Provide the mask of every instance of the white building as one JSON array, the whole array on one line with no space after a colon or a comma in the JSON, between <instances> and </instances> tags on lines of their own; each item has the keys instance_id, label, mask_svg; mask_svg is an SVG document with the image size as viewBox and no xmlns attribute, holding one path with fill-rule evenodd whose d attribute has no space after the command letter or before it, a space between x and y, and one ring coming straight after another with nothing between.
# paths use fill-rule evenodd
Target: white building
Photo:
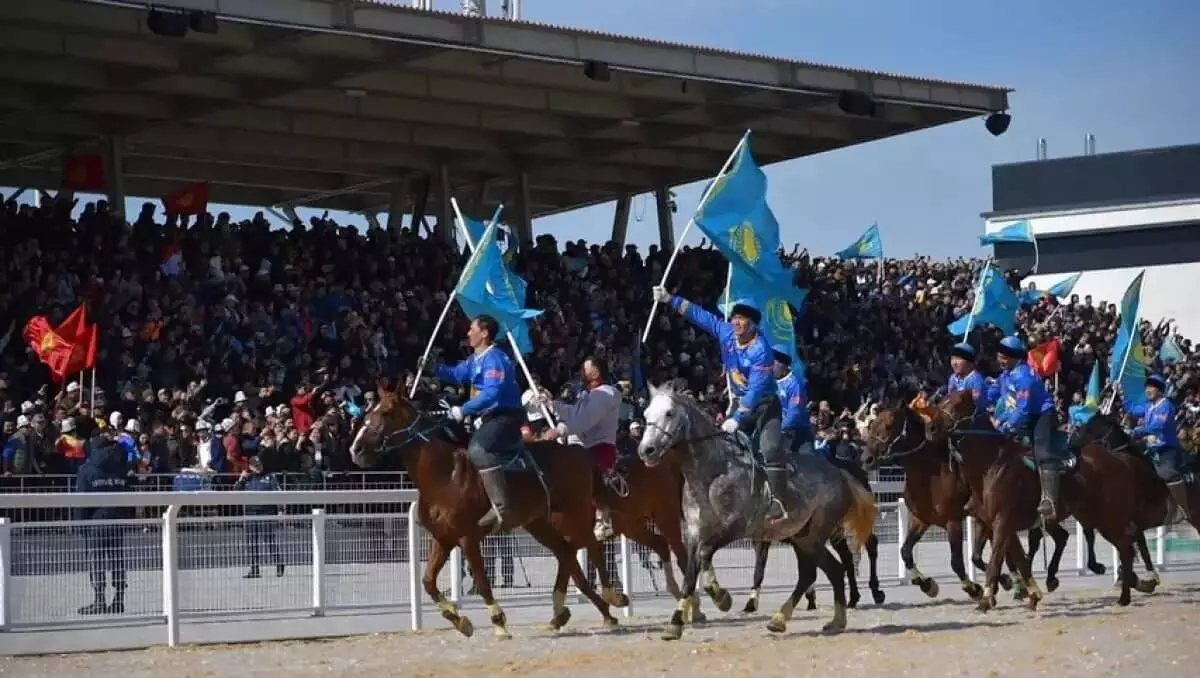
<instances>
[{"instance_id":1,"label":"white building","mask_svg":"<svg viewBox=\"0 0 1200 678\"><path fill-rule=\"evenodd\" d=\"M1020 220L1028 220L1037 240L1037 274L1026 279L1043 289L1076 272L1084 272L1074 291L1081 299L1090 294L1095 302L1119 303L1126 287L1141 269L1146 270L1141 300L1141 317L1152 322L1173 317L1181 334L1197 340L1200 334L1200 144L1129 152L1034 161L993 167L993 211L984 214L986 232L992 232ZM1020 243L998 243L993 253L1003 268L1031 269L1035 259L1034 247Z\"/></svg>"}]
</instances>

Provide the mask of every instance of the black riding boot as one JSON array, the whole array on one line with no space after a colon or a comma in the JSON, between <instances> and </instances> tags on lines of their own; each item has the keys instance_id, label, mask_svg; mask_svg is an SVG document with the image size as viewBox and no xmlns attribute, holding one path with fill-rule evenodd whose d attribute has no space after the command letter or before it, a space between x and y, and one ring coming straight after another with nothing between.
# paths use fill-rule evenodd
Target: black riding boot
<instances>
[{"instance_id":1,"label":"black riding boot","mask_svg":"<svg viewBox=\"0 0 1200 678\"><path fill-rule=\"evenodd\" d=\"M770 494L770 502L767 508L766 519L770 521L782 520L788 516L783 504L783 498L787 483L787 469L767 469L767 482Z\"/></svg>"},{"instance_id":2,"label":"black riding boot","mask_svg":"<svg viewBox=\"0 0 1200 678\"><path fill-rule=\"evenodd\" d=\"M1057 508L1059 501L1059 484L1061 473L1059 469L1051 467L1038 467L1039 476L1042 494L1038 509L1039 513L1043 519L1049 522L1056 522Z\"/></svg>"},{"instance_id":3,"label":"black riding boot","mask_svg":"<svg viewBox=\"0 0 1200 678\"><path fill-rule=\"evenodd\" d=\"M1181 480L1166 484L1171 498L1183 511L1185 519L1194 524L1193 515L1190 509L1189 502L1189 487L1187 482L1183 480Z\"/></svg>"},{"instance_id":4,"label":"black riding boot","mask_svg":"<svg viewBox=\"0 0 1200 678\"><path fill-rule=\"evenodd\" d=\"M94 592L94 601L92 604L79 608L78 613L81 615L97 615L106 613L108 609L105 599L105 589L103 585L98 587L93 586Z\"/></svg>"},{"instance_id":5,"label":"black riding boot","mask_svg":"<svg viewBox=\"0 0 1200 678\"><path fill-rule=\"evenodd\" d=\"M489 512L478 522L478 526L492 534L508 526L510 516L508 510L506 473L501 469L495 468L479 472L491 505Z\"/></svg>"},{"instance_id":6,"label":"black riding boot","mask_svg":"<svg viewBox=\"0 0 1200 678\"><path fill-rule=\"evenodd\" d=\"M125 591L122 587L115 590L113 599L107 610L108 614L124 614L125 608L124 603Z\"/></svg>"}]
</instances>

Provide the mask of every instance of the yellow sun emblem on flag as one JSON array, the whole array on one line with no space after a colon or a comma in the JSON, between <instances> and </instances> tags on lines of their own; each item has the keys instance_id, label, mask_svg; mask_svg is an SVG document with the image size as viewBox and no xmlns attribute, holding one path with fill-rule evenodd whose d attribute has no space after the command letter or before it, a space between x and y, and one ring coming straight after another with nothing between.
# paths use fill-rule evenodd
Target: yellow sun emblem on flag
<instances>
[{"instance_id":1,"label":"yellow sun emblem on flag","mask_svg":"<svg viewBox=\"0 0 1200 678\"><path fill-rule=\"evenodd\" d=\"M194 194L190 191L189 191L179 198L178 203L179 206L185 208L189 208L193 205L194 199Z\"/></svg>"},{"instance_id":2,"label":"yellow sun emblem on flag","mask_svg":"<svg viewBox=\"0 0 1200 678\"><path fill-rule=\"evenodd\" d=\"M752 265L756 264L761 254L761 245L754 231L753 226L748 220L729 230L729 240L731 248L740 254L746 262Z\"/></svg>"},{"instance_id":3,"label":"yellow sun emblem on flag","mask_svg":"<svg viewBox=\"0 0 1200 678\"><path fill-rule=\"evenodd\" d=\"M40 345L41 351L44 353L53 350L56 344L56 339L54 334L50 332L46 332L41 340Z\"/></svg>"},{"instance_id":4,"label":"yellow sun emblem on flag","mask_svg":"<svg viewBox=\"0 0 1200 678\"><path fill-rule=\"evenodd\" d=\"M772 337L784 337L788 331L792 329L793 319L789 304L783 298L772 298L766 304L765 314L769 333Z\"/></svg>"}]
</instances>

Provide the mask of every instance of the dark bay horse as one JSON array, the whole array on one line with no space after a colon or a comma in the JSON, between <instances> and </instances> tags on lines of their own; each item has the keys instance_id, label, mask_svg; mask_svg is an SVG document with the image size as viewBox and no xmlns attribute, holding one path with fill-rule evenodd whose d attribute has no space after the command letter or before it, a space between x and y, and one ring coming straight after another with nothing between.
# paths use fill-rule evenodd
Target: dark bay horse
<instances>
[{"instance_id":1,"label":"dark bay horse","mask_svg":"<svg viewBox=\"0 0 1200 678\"><path fill-rule=\"evenodd\" d=\"M476 523L491 507L478 473L467 457L464 444L455 441L443 418L422 412L415 404L396 394L380 390L378 404L367 413L350 449L353 461L364 469L377 465L384 456L397 452L420 494L416 507L420 523L432 536L423 582L425 591L441 610L442 616L467 637L473 635L473 625L438 588L437 579L455 545L461 547L473 573L486 572L480 544L487 535ZM553 612L549 627L558 630L571 619L566 603L568 577L595 606L608 626L616 626L617 620L610 614L610 606L625 607L629 599L613 590L601 549L593 533L593 461L587 449L550 442L525 443L544 474L545 486L535 472L510 473L511 509L514 522L555 555L558 565L553 591ZM496 636L510 638L505 614L494 599L488 576L477 578L477 586L490 614ZM598 595L581 570L575 552L584 547L600 572L604 596Z\"/></svg>"},{"instance_id":2,"label":"dark bay horse","mask_svg":"<svg viewBox=\"0 0 1200 678\"><path fill-rule=\"evenodd\" d=\"M915 563L914 548L930 526L940 526L946 531L950 549L950 563L963 591L972 599L980 599L984 590L968 578L963 557L963 524L967 517L966 506L971 497L970 490L957 473L945 444L938 445L928 440L925 421L917 411L902 403L899 407L880 411L868 429L866 444L862 447L861 462L869 471L888 461L899 464L905 471L904 499L910 514L908 533L900 551L910 582L931 598L938 596L939 588L937 582L920 572Z\"/></svg>"},{"instance_id":3,"label":"dark bay horse","mask_svg":"<svg viewBox=\"0 0 1200 678\"><path fill-rule=\"evenodd\" d=\"M934 435L952 440L961 475L971 489L980 518L990 526L994 546L987 574L987 593L980 602L980 610L994 608L1001 564L1006 557L1017 570L1029 594L1029 606L1035 609L1042 596L1040 589L1032 577L1028 560L1018 538L1018 532L1040 522L1036 507L1041 493L1037 474L1025 464L1026 449L991 430L978 427L958 429L958 423L972 420L976 405L970 391L961 391L947 398L933 424ZM1121 591L1117 604L1129 605L1131 587L1138 583L1132 570L1134 533L1138 531L1135 521L1142 495L1139 479L1131 475L1127 462L1100 444L1088 443L1083 446L1073 468L1064 473L1060 494L1060 517L1073 514L1080 523L1097 531L1116 547L1119 555Z\"/></svg>"}]
</instances>

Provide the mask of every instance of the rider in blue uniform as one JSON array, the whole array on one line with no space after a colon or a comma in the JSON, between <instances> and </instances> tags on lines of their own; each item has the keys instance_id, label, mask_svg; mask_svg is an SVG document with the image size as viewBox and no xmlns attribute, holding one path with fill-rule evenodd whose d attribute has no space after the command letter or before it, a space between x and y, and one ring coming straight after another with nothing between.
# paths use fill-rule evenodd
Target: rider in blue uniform
<instances>
[{"instance_id":1,"label":"rider in blue uniform","mask_svg":"<svg viewBox=\"0 0 1200 678\"><path fill-rule=\"evenodd\" d=\"M695 325L706 331L720 342L723 366L730 376L731 398L738 402L732 415L721 424L722 430L730 434L740 430L752 435L757 434L760 450L766 464L767 481L772 498L766 516L769 522L786 518L786 511L780 499L787 486L786 452L783 447L781 428L782 413L774 370L774 351L758 330L762 314L751 300L734 301L729 322L680 297L674 296L661 286L652 289L654 299L660 303L668 303Z\"/></svg>"},{"instance_id":2,"label":"rider in blue uniform","mask_svg":"<svg viewBox=\"0 0 1200 678\"><path fill-rule=\"evenodd\" d=\"M989 404L988 386L983 375L975 369L976 354L974 348L968 343L963 342L952 347L950 362L952 373L948 379L946 390L948 395L964 390L971 391L978 411L986 410Z\"/></svg>"},{"instance_id":3,"label":"rider in blue uniform","mask_svg":"<svg viewBox=\"0 0 1200 678\"><path fill-rule=\"evenodd\" d=\"M437 365L435 373L439 379L464 384L470 384L471 398L460 406L453 407L448 416L461 423L468 417L477 417L479 421L468 445L468 456L479 471L492 508L478 523L481 528L493 532L510 527L505 465L512 461L521 438L521 430L525 417L512 359L493 343L500 329L498 322L490 316L480 315L471 322L467 335L468 343L474 352L466 359L453 366Z\"/></svg>"},{"instance_id":4,"label":"rider in blue uniform","mask_svg":"<svg viewBox=\"0 0 1200 678\"><path fill-rule=\"evenodd\" d=\"M777 392L783 412L781 427L783 439L782 448L793 453L809 454L813 452L814 438L808 413L807 384L805 379L791 370L792 356L776 349L773 353L774 361L774 372L777 384Z\"/></svg>"},{"instance_id":5,"label":"rider in blue uniform","mask_svg":"<svg viewBox=\"0 0 1200 678\"><path fill-rule=\"evenodd\" d=\"M997 358L1003 371L999 381L999 395L1002 413L992 420L998 431L1019 439L1029 438L1032 442L1032 451L1037 464L1042 493L1038 512L1047 520L1055 520L1059 482L1062 471L1062 460L1054 445L1054 435L1057 428L1057 419L1053 401L1042 380L1026 362L1027 348L1017 336L1008 336L1001 340Z\"/></svg>"},{"instance_id":6,"label":"rider in blue uniform","mask_svg":"<svg viewBox=\"0 0 1200 678\"><path fill-rule=\"evenodd\" d=\"M1172 499L1182 508L1189 521L1193 522L1189 504L1189 459L1182 449L1178 438L1175 407L1171 400L1165 397L1166 383L1162 376L1155 374L1147 378L1145 386L1146 402L1130 408L1127 413L1144 421L1132 431L1134 436L1144 439L1147 451L1159 476L1166 483Z\"/></svg>"}]
</instances>

